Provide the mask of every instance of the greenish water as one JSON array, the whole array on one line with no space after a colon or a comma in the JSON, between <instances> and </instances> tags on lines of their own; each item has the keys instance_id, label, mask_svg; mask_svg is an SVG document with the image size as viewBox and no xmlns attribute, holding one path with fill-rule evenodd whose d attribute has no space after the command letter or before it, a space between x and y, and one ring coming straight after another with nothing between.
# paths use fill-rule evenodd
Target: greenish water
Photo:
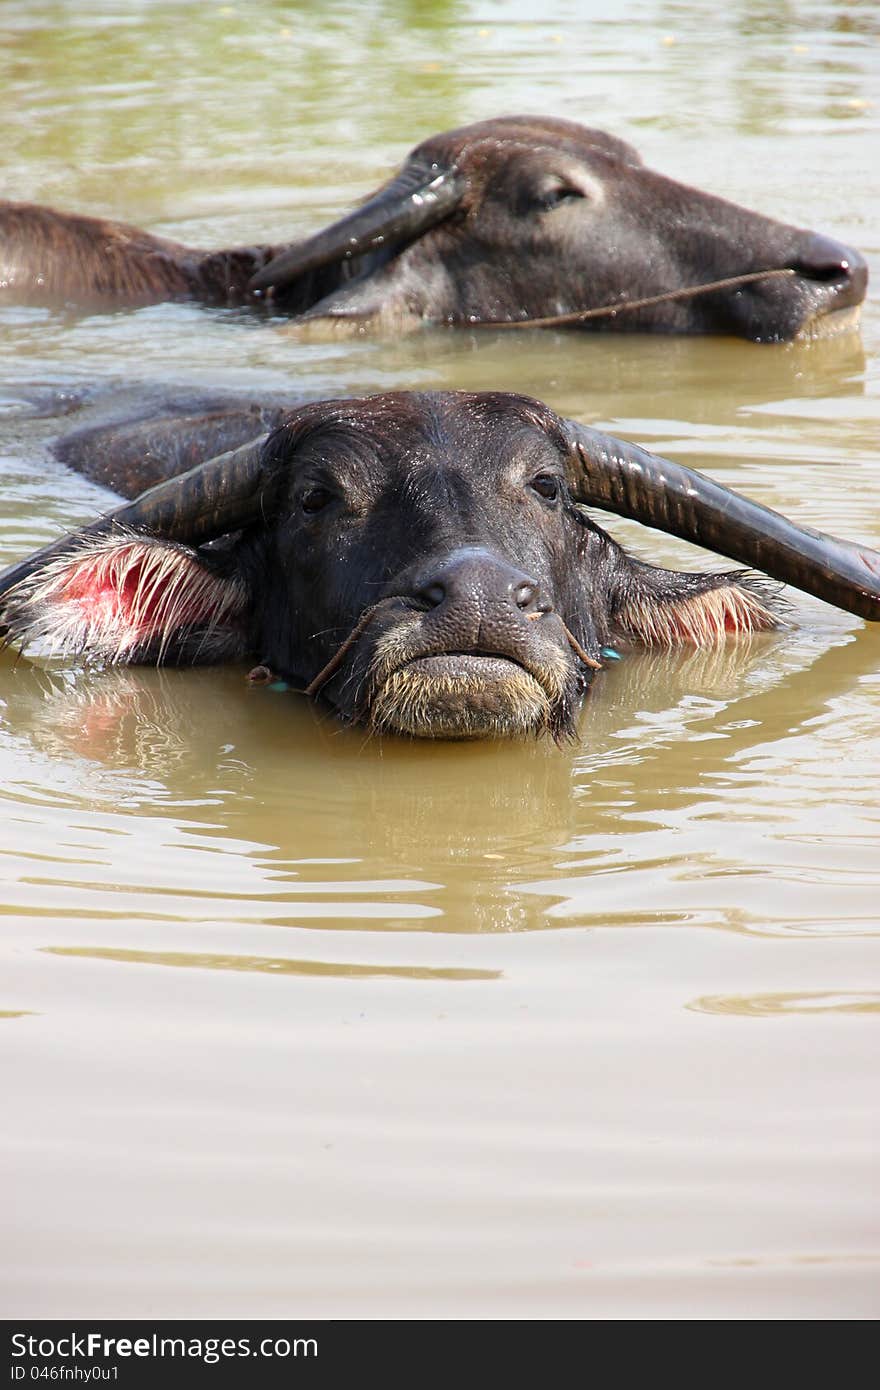
<instances>
[{"instance_id":1,"label":"greenish water","mask_svg":"<svg viewBox=\"0 0 880 1390\"><path fill-rule=\"evenodd\" d=\"M288 695L246 687L241 670L85 673L0 660L0 1067L9 1116L0 1161L6 1205L0 1295L7 1316L211 1315L869 1318L878 1315L876 1048L880 903L880 632L796 595L791 630L713 655L636 656L606 672L585 706L577 746L423 745L363 739ZM293 238L348 208L428 133L504 112L539 111L602 126L629 140L661 171L877 253L878 14L872 4L626 4L610 19L599 4L481 4L217 5L8 2L0 5L0 106L4 195L109 215L207 246ZM430 332L396 342L308 343L243 313L177 305L82 317L36 309L0 309L2 563L106 506L108 494L64 472L41 447L49 426L15 409L27 386L147 381L340 394L401 386L513 388L689 463L803 522L880 546L879 328L875 289L858 335L774 349L721 341ZM699 558L672 540L614 522L613 532L663 564Z\"/></svg>"}]
</instances>

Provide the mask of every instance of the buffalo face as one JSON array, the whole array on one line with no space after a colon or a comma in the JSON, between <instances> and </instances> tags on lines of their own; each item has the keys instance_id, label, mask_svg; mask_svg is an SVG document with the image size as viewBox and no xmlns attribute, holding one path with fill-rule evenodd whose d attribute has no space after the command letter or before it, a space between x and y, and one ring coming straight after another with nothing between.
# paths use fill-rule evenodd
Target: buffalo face
<instances>
[{"instance_id":1,"label":"buffalo face","mask_svg":"<svg viewBox=\"0 0 880 1390\"><path fill-rule=\"evenodd\" d=\"M280 598L281 612L269 605L257 609L255 645L268 665L305 686L315 680L352 636L339 666L321 684L322 693L344 715L393 732L458 736L566 729L591 671L577 655L572 640L595 655L608 622L602 584L590 599L590 530L567 497L564 452L547 432L544 420L521 401L464 397L410 397L398 395L369 402L340 402L329 412L302 411L268 441L267 462L286 477L278 505L285 522L262 537L249 558L257 584Z\"/></svg>"},{"instance_id":2,"label":"buffalo face","mask_svg":"<svg viewBox=\"0 0 880 1390\"><path fill-rule=\"evenodd\" d=\"M709 646L777 624L777 608L764 580L744 572L682 574L629 557L586 513L584 504L597 505L701 543L873 619L880 617L880 555L801 528L692 471L556 415L537 400L498 393L393 393L373 398L312 403L295 410L267 437L208 461L18 564L0 577L0 632L19 645L111 663L208 661L255 656L268 668L347 718L379 731L430 737L510 736L547 731L559 738L571 731L577 706L610 642Z\"/></svg>"}]
</instances>

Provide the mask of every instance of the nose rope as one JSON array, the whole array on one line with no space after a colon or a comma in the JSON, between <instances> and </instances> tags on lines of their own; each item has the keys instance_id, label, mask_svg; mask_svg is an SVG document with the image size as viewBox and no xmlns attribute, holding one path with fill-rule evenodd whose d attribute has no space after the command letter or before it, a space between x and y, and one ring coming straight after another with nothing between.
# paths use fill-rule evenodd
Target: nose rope
<instances>
[{"instance_id":1,"label":"nose rope","mask_svg":"<svg viewBox=\"0 0 880 1390\"><path fill-rule=\"evenodd\" d=\"M362 634L379 610L390 603L400 601L404 596L392 595L381 600L364 611L357 623L348 636L342 643L333 656L312 680L302 693L311 699L326 684L339 668L350 648Z\"/></svg>"},{"instance_id":2,"label":"nose rope","mask_svg":"<svg viewBox=\"0 0 880 1390\"><path fill-rule=\"evenodd\" d=\"M573 650L583 664L594 670L599 670L603 669L602 663L590 657L570 631L560 617L560 622L565 636Z\"/></svg>"},{"instance_id":3,"label":"nose rope","mask_svg":"<svg viewBox=\"0 0 880 1390\"><path fill-rule=\"evenodd\" d=\"M467 326L477 328L514 329L537 327L549 327L575 323L602 317L615 317L619 314L654 306L666 302L696 297L713 291L731 288L767 279L796 275L796 271L790 268L778 268L729 277L700 285L686 287L631 301L623 301L596 308L549 316L516 320L477 320Z\"/></svg>"}]
</instances>

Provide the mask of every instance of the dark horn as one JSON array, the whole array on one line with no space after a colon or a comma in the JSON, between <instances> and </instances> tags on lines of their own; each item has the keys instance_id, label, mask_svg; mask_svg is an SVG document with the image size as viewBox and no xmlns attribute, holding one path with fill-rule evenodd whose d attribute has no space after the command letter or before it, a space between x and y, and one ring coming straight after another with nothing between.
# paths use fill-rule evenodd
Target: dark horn
<instances>
[{"instance_id":1,"label":"dark horn","mask_svg":"<svg viewBox=\"0 0 880 1390\"><path fill-rule=\"evenodd\" d=\"M55 556L66 553L85 539L99 537L121 530L140 532L168 540L176 540L193 545L238 529L259 517L268 483L262 458L262 446L268 436L264 435L244 446L201 463L188 472L159 484L126 504L50 544L0 573L0 598Z\"/></svg>"},{"instance_id":2,"label":"dark horn","mask_svg":"<svg viewBox=\"0 0 880 1390\"><path fill-rule=\"evenodd\" d=\"M291 247L272 260L250 279L249 292L266 291L288 284L303 274L331 263L359 256L384 244L405 238L411 239L448 216L461 200L465 182L454 169L444 169L436 165L408 164L399 175L362 206L321 232Z\"/></svg>"},{"instance_id":3,"label":"dark horn","mask_svg":"<svg viewBox=\"0 0 880 1390\"><path fill-rule=\"evenodd\" d=\"M573 498L659 529L754 568L870 621L880 621L880 552L794 523L777 513L680 464L676 464L573 421L564 422L570 443L569 478Z\"/></svg>"}]
</instances>

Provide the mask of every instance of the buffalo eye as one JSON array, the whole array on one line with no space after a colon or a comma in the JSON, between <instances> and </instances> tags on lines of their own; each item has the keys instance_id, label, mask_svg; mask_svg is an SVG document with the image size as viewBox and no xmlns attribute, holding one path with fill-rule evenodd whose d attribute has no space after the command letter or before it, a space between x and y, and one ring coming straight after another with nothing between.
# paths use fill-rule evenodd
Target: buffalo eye
<instances>
[{"instance_id":1,"label":"buffalo eye","mask_svg":"<svg viewBox=\"0 0 880 1390\"><path fill-rule=\"evenodd\" d=\"M536 201L541 211L549 211L566 202L584 199L586 195L582 190L566 182L554 182L539 189L536 194Z\"/></svg>"},{"instance_id":2,"label":"buffalo eye","mask_svg":"<svg viewBox=\"0 0 880 1390\"><path fill-rule=\"evenodd\" d=\"M531 483L531 487L544 501L555 502L560 494L560 481L554 474L543 473L536 476Z\"/></svg>"},{"instance_id":3,"label":"buffalo eye","mask_svg":"<svg viewBox=\"0 0 880 1390\"><path fill-rule=\"evenodd\" d=\"M306 490L302 496L301 501L302 511L308 514L313 514L319 512L333 500L333 495L327 488L316 486Z\"/></svg>"}]
</instances>

